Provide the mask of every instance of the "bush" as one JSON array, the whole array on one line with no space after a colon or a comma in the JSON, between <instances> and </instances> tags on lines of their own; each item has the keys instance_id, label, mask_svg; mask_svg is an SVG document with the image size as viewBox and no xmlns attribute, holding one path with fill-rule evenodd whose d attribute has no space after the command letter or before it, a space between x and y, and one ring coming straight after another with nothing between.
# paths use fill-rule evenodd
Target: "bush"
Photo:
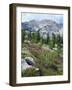
<instances>
[{"instance_id":1,"label":"bush","mask_svg":"<svg viewBox=\"0 0 72 90\"><path fill-rule=\"evenodd\" d=\"M34 69L36 68L29 68L23 71L22 72L22 77L29 77L34 76L38 76L38 74L36 70Z\"/></svg>"}]
</instances>

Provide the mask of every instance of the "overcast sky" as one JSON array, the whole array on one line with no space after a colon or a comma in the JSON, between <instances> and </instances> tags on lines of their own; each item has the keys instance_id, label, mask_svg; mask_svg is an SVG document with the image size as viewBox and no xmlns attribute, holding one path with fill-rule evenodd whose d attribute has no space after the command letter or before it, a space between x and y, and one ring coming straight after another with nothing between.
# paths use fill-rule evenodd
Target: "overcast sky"
<instances>
[{"instance_id":1,"label":"overcast sky","mask_svg":"<svg viewBox=\"0 0 72 90\"><path fill-rule=\"evenodd\" d=\"M44 14L41 14L37 13L39 14L35 13L22 13L21 16L22 19L21 22L26 22L32 20L37 20L41 21L39 20L47 19L55 21L58 23L63 23L63 15L57 14L46 14L42 13Z\"/></svg>"}]
</instances>

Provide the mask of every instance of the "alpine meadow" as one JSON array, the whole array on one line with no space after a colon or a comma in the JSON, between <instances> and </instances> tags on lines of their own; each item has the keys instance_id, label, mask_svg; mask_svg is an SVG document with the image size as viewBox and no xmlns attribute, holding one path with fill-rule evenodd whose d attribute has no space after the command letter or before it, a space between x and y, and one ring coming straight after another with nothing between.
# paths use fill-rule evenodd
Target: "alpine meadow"
<instances>
[{"instance_id":1,"label":"alpine meadow","mask_svg":"<svg viewBox=\"0 0 72 90\"><path fill-rule=\"evenodd\" d=\"M21 19L22 17L21 22L21 75L22 77L26 77L43 76L48 76L63 75L63 15L56 14L42 13L44 14L40 13L23 13L22 11L21 15Z\"/></svg>"}]
</instances>

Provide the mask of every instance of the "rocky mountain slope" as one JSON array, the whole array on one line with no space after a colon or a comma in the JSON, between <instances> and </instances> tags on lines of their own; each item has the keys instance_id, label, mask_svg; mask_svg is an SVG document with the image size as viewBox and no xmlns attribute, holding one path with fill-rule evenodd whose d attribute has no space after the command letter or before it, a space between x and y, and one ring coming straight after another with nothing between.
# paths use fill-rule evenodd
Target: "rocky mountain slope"
<instances>
[{"instance_id":1,"label":"rocky mountain slope","mask_svg":"<svg viewBox=\"0 0 72 90\"><path fill-rule=\"evenodd\" d=\"M33 32L34 32L39 30L42 35L44 34L48 34L48 32L51 37L52 33L57 34L58 34L62 35L63 31L63 24L59 23L61 24L54 22L56 21L48 20L42 20L40 21L32 20L28 22L22 22L21 25L22 31L23 29L26 30Z\"/></svg>"}]
</instances>

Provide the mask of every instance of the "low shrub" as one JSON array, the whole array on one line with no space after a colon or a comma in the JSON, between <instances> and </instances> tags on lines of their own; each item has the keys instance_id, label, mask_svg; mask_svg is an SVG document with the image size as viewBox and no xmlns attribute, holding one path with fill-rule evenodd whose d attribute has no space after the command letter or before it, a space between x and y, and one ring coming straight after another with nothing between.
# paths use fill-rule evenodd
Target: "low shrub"
<instances>
[{"instance_id":1,"label":"low shrub","mask_svg":"<svg viewBox=\"0 0 72 90\"><path fill-rule=\"evenodd\" d=\"M35 68L29 68L27 69L22 71L22 77L28 77L35 76L39 76L37 70L36 72Z\"/></svg>"}]
</instances>

